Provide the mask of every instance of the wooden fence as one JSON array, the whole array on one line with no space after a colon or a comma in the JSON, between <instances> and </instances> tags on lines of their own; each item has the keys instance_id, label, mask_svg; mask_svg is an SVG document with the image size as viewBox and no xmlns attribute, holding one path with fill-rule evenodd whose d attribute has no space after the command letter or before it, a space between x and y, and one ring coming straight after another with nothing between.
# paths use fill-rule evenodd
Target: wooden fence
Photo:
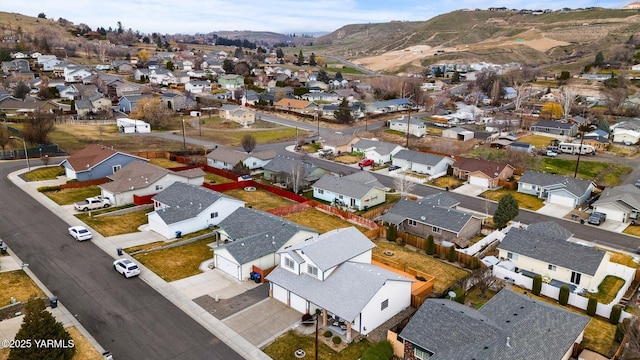
<instances>
[{"instance_id":1,"label":"wooden fence","mask_svg":"<svg viewBox=\"0 0 640 360\"><path fill-rule=\"evenodd\" d=\"M59 185L61 189L71 189L80 188L108 183L110 180L107 178L99 178L101 179L97 179L85 181L72 182Z\"/></svg>"}]
</instances>

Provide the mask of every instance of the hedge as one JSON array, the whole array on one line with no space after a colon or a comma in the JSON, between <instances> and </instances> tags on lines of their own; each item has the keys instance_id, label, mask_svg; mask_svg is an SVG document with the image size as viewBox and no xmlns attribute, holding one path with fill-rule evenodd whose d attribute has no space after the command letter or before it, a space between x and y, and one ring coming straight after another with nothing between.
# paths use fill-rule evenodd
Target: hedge
<instances>
[{"instance_id":1,"label":"hedge","mask_svg":"<svg viewBox=\"0 0 640 360\"><path fill-rule=\"evenodd\" d=\"M614 325L618 324L620 319L622 310L622 306L618 304L614 305L610 314L609 321L609 323Z\"/></svg>"},{"instance_id":2,"label":"hedge","mask_svg":"<svg viewBox=\"0 0 640 360\"><path fill-rule=\"evenodd\" d=\"M564 306L568 304L569 297L570 293L570 289L569 286L565 285L564 285L560 287L559 298L559 303Z\"/></svg>"},{"instance_id":3,"label":"hedge","mask_svg":"<svg viewBox=\"0 0 640 360\"><path fill-rule=\"evenodd\" d=\"M537 296L540 295L541 290L542 286L542 276L538 274L533 277L533 283L532 290L531 290L533 294Z\"/></svg>"},{"instance_id":4,"label":"hedge","mask_svg":"<svg viewBox=\"0 0 640 360\"><path fill-rule=\"evenodd\" d=\"M586 313L591 316L593 316L596 314L597 306L597 300L593 298L589 298L588 304L587 306Z\"/></svg>"}]
</instances>

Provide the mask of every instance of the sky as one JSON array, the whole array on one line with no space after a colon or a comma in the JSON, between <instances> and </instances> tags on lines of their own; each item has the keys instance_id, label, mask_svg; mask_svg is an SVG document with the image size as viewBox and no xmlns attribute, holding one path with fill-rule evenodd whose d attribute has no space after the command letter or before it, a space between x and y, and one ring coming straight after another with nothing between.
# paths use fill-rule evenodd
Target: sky
<instances>
[{"instance_id":1,"label":"sky","mask_svg":"<svg viewBox=\"0 0 640 360\"><path fill-rule=\"evenodd\" d=\"M633 1L581 0L568 1L538 0L523 1L519 0L459 0L455 1L401 0L273 0L267 1L239 0L104 0L25 0L19 1L3 1L0 11L13 12L35 17L41 13L54 20L63 18L77 25L83 23L94 29L100 27L116 29L120 21L124 28L145 33L189 34L239 30L268 31L285 34L308 34L329 33L349 24L376 23L394 21L425 21L437 15L461 9L486 9L490 7L503 7L521 9L551 9L591 7L620 8Z\"/></svg>"}]
</instances>

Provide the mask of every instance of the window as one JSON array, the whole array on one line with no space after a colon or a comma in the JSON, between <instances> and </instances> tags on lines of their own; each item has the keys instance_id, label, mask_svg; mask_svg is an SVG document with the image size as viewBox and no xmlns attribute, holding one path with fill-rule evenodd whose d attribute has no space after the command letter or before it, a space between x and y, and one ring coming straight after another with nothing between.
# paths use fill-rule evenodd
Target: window
<instances>
[{"instance_id":1,"label":"window","mask_svg":"<svg viewBox=\"0 0 640 360\"><path fill-rule=\"evenodd\" d=\"M318 194L324 194L324 190L322 189L318 189Z\"/></svg>"},{"instance_id":2,"label":"window","mask_svg":"<svg viewBox=\"0 0 640 360\"><path fill-rule=\"evenodd\" d=\"M307 268L307 273L316 277L318 277L318 268L312 265L308 265Z\"/></svg>"},{"instance_id":3,"label":"window","mask_svg":"<svg viewBox=\"0 0 640 360\"><path fill-rule=\"evenodd\" d=\"M556 266L551 264L548 265L548 270L555 271L556 271Z\"/></svg>"},{"instance_id":4,"label":"window","mask_svg":"<svg viewBox=\"0 0 640 360\"><path fill-rule=\"evenodd\" d=\"M432 232L439 234L443 233L442 232L442 229L438 227L433 226L432 228Z\"/></svg>"},{"instance_id":5,"label":"window","mask_svg":"<svg viewBox=\"0 0 640 360\"><path fill-rule=\"evenodd\" d=\"M381 302L381 310L383 310L387 308L389 304L389 300L387 299Z\"/></svg>"},{"instance_id":6,"label":"window","mask_svg":"<svg viewBox=\"0 0 640 360\"><path fill-rule=\"evenodd\" d=\"M417 226L417 224L416 220L408 219L408 225L411 226L415 226L413 227Z\"/></svg>"},{"instance_id":7,"label":"window","mask_svg":"<svg viewBox=\"0 0 640 360\"><path fill-rule=\"evenodd\" d=\"M210 214L210 218L212 219L218 217L218 212L213 212Z\"/></svg>"},{"instance_id":8,"label":"window","mask_svg":"<svg viewBox=\"0 0 640 360\"><path fill-rule=\"evenodd\" d=\"M163 186L161 185L156 185L155 188L155 190L162 190L163 188Z\"/></svg>"},{"instance_id":9,"label":"window","mask_svg":"<svg viewBox=\"0 0 640 360\"><path fill-rule=\"evenodd\" d=\"M112 168L112 172L115 173L121 169L121 165L114 165Z\"/></svg>"},{"instance_id":10,"label":"window","mask_svg":"<svg viewBox=\"0 0 640 360\"><path fill-rule=\"evenodd\" d=\"M339 199L343 199L343 195L339 195L338 197Z\"/></svg>"},{"instance_id":11,"label":"window","mask_svg":"<svg viewBox=\"0 0 640 360\"><path fill-rule=\"evenodd\" d=\"M417 359L422 360L426 360L430 358L434 353L431 352L418 347L414 345L414 357Z\"/></svg>"},{"instance_id":12,"label":"window","mask_svg":"<svg viewBox=\"0 0 640 360\"><path fill-rule=\"evenodd\" d=\"M508 252L507 254L507 258L513 260L518 260L518 254L513 254L515 253Z\"/></svg>"},{"instance_id":13,"label":"window","mask_svg":"<svg viewBox=\"0 0 640 360\"><path fill-rule=\"evenodd\" d=\"M287 257L285 257L285 267L292 269L294 269L294 261L291 259Z\"/></svg>"}]
</instances>

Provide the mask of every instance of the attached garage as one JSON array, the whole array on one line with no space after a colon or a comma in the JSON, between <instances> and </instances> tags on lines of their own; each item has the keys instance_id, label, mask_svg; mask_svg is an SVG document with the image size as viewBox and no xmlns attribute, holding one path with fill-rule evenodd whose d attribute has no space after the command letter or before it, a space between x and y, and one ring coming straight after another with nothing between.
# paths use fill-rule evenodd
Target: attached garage
<instances>
[{"instance_id":1,"label":"attached garage","mask_svg":"<svg viewBox=\"0 0 640 360\"><path fill-rule=\"evenodd\" d=\"M240 280L240 269L239 271L240 266L225 258L215 254L215 266L224 272L230 275L239 280Z\"/></svg>"},{"instance_id":2,"label":"attached garage","mask_svg":"<svg viewBox=\"0 0 640 360\"><path fill-rule=\"evenodd\" d=\"M279 301L286 305L287 304L289 303L287 302L288 296L288 291L285 289L277 285L272 283L273 288L272 291L273 298L274 298Z\"/></svg>"},{"instance_id":3,"label":"attached garage","mask_svg":"<svg viewBox=\"0 0 640 360\"><path fill-rule=\"evenodd\" d=\"M490 179L477 176L470 175L469 178L469 184L474 185L481 186L487 188L489 188L489 180Z\"/></svg>"},{"instance_id":4,"label":"attached garage","mask_svg":"<svg viewBox=\"0 0 640 360\"><path fill-rule=\"evenodd\" d=\"M551 204L555 204L570 207L572 208L575 207L575 201L576 201L575 197L566 195L571 195L563 191L559 191L561 192L553 193L549 194L548 198L547 203Z\"/></svg>"},{"instance_id":5,"label":"attached garage","mask_svg":"<svg viewBox=\"0 0 640 360\"><path fill-rule=\"evenodd\" d=\"M290 307L302 313L307 313L307 301L301 297L291 292L290 297Z\"/></svg>"},{"instance_id":6,"label":"attached garage","mask_svg":"<svg viewBox=\"0 0 640 360\"><path fill-rule=\"evenodd\" d=\"M594 212L599 212L607 214L607 220L610 220L622 222L627 222L628 220L627 212L622 209L615 206L609 206L602 205L598 206L594 206Z\"/></svg>"}]
</instances>

